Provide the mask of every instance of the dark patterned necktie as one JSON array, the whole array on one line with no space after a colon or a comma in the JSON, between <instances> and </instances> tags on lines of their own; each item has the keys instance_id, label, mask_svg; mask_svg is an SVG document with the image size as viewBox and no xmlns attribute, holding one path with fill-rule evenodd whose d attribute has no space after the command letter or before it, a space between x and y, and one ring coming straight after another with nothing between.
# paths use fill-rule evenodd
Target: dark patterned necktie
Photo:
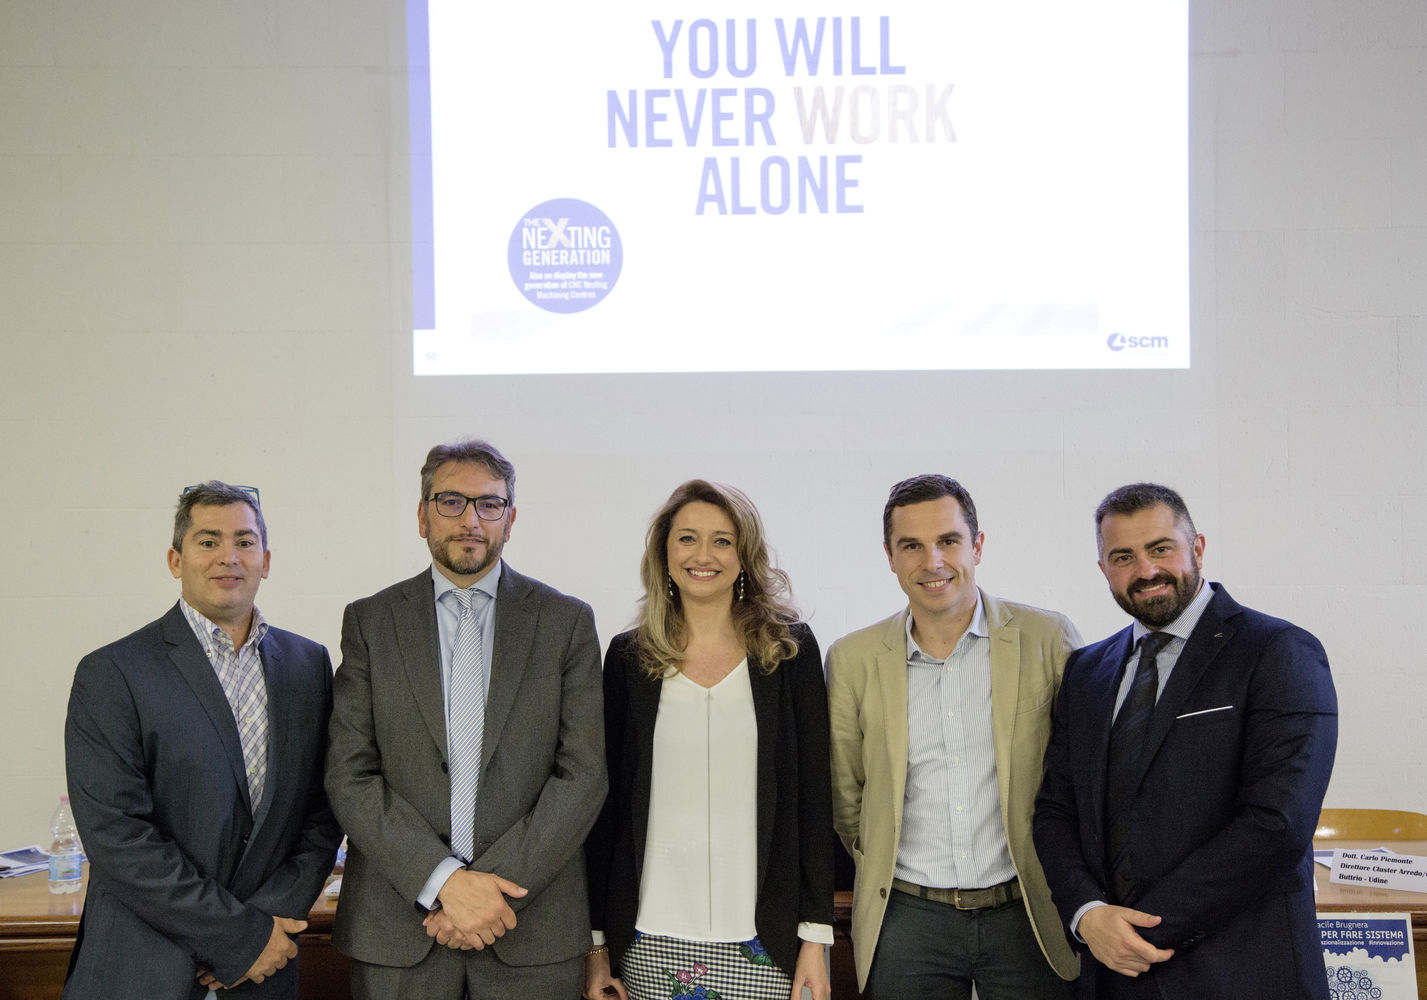
<instances>
[{"instance_id":1,"label":"dark patterned necktie","mask_svg":"<svg viewBox=\"0 0 1427 1000\"><path fill-rule=\"evenodd\" d=\"M1129 861L1128 838L1132 808L1139 777L1142 773L1141 757L1158 690L1157 654L1173 636L1163 632L1149 632L1141 639L1139 659L1131 686L1111 728L1108 757L1106 807L1106 831L1107 861L1116 902L1124 902L1133 886L1133 875Z\"/></svg>"}]
</instances>

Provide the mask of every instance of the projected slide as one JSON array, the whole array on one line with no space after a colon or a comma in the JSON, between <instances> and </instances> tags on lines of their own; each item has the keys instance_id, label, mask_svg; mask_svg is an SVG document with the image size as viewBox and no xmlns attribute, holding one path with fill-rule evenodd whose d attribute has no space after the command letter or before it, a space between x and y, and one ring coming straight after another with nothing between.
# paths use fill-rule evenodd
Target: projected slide
<instances>
[{"instance_id":1,"label":"projected slide","mask_svg":"<svg viewBox=\"0 0 1427 1000\"><path fill-rule=\"evenodd\" d=\"M1187 190L1187 0L994 0L811 5L545 2L514 4L411 0L414 311L413 354L416 374L1112 368L1175 368L1189 365Z\"/></svg>"}]
</instances>

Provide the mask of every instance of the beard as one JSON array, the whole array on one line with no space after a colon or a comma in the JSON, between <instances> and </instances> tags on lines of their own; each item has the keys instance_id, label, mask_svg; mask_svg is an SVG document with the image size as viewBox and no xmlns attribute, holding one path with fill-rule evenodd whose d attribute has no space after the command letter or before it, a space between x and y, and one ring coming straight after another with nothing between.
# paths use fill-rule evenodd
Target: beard
<instances>
[{"instance_id":1,"label":"beard","mask_svg":"<svg viewBox=\"0 0 1427 1000\"><path fill-rule=\"evenodd\" d=\"M474 551L468 551L467 546L471 544L472 539L438 539L427 537L428 545L434 562L458 576L480 577L499 560L503 547L503 539L498 535L480 540L484 547L476 547Z\"/></svg>"},{"instance_id":2,"label":"beard","mask_svg":"<svg viewBox=\"0 0 1427 1000\"><path fill-rule=\"evenodd\" d=\"M1199 588L1201 576L1197 566L1178 578L1164 571L1149 581L1136 581L1126 592L1114 591L1113 595L1118 605L1127 613L1150 629L1160 629L1175 621L1194 598ZM1137 598L1138 592L1155 587L1161 584L1170 584L1171 589L1169 593L1153 598Z\"/></svg>"}]
</instances>

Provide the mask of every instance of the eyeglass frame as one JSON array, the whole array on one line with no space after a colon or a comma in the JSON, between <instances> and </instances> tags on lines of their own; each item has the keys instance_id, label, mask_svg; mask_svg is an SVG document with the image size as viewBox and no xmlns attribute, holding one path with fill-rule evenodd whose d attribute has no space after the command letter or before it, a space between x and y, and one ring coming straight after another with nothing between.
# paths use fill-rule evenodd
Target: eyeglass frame
<instances>
[{"instance_id":1,"label":"eyeglass frame","mask_svg":"<svg viewBox=\"0 0 1427 1000\"><path fill-rule=\"evenodd\" d=\"M436 504L438 515L453 519L461 517L471 505L475 505L478 519L489 522L494 522L502 520L511 508L511 503L508 497L503 497L492 494L487 494L473 497L453 490L444 490L425 498L425 502ZM460 511L455 513L448 513L442 509L439 501L441 497L456 497L460 497L465 501ZM481 512L480 505L481 501L500 501L501 505L500 513L495 517L486 517Z\"/></svg>"},{"instance_id":2,"label":"eyeglass frame","mask_svg":"<svg viewBox=\"0 0 1427 1000\"><path fill-rule=\"evenodd\" d=\"M260 493L258 487L234 484L225 484L242 491L252 500L253 504L256 508L261 508ZM180 496L184 496L208 484L196 484L187 486L182 489Z\"/></svg>"}]
</instances>

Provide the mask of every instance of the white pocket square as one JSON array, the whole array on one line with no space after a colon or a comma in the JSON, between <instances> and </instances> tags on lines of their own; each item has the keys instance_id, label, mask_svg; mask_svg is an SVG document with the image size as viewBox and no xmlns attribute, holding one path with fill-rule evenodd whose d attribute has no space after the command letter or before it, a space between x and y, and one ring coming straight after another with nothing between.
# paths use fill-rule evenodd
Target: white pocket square
<instances>
[{"instance_id":1,"label":"white pocket square","mask_svg":"<svg viewBox=\"0 0 1427 1000\"><path fill-rule=\"evenodd\" d=\"M1187 713L1177 716L1176 719L1184 719L1205 714L1230 710L1234 708L1233 704L1205 709Z\"/></svg>"}]
</instances>

